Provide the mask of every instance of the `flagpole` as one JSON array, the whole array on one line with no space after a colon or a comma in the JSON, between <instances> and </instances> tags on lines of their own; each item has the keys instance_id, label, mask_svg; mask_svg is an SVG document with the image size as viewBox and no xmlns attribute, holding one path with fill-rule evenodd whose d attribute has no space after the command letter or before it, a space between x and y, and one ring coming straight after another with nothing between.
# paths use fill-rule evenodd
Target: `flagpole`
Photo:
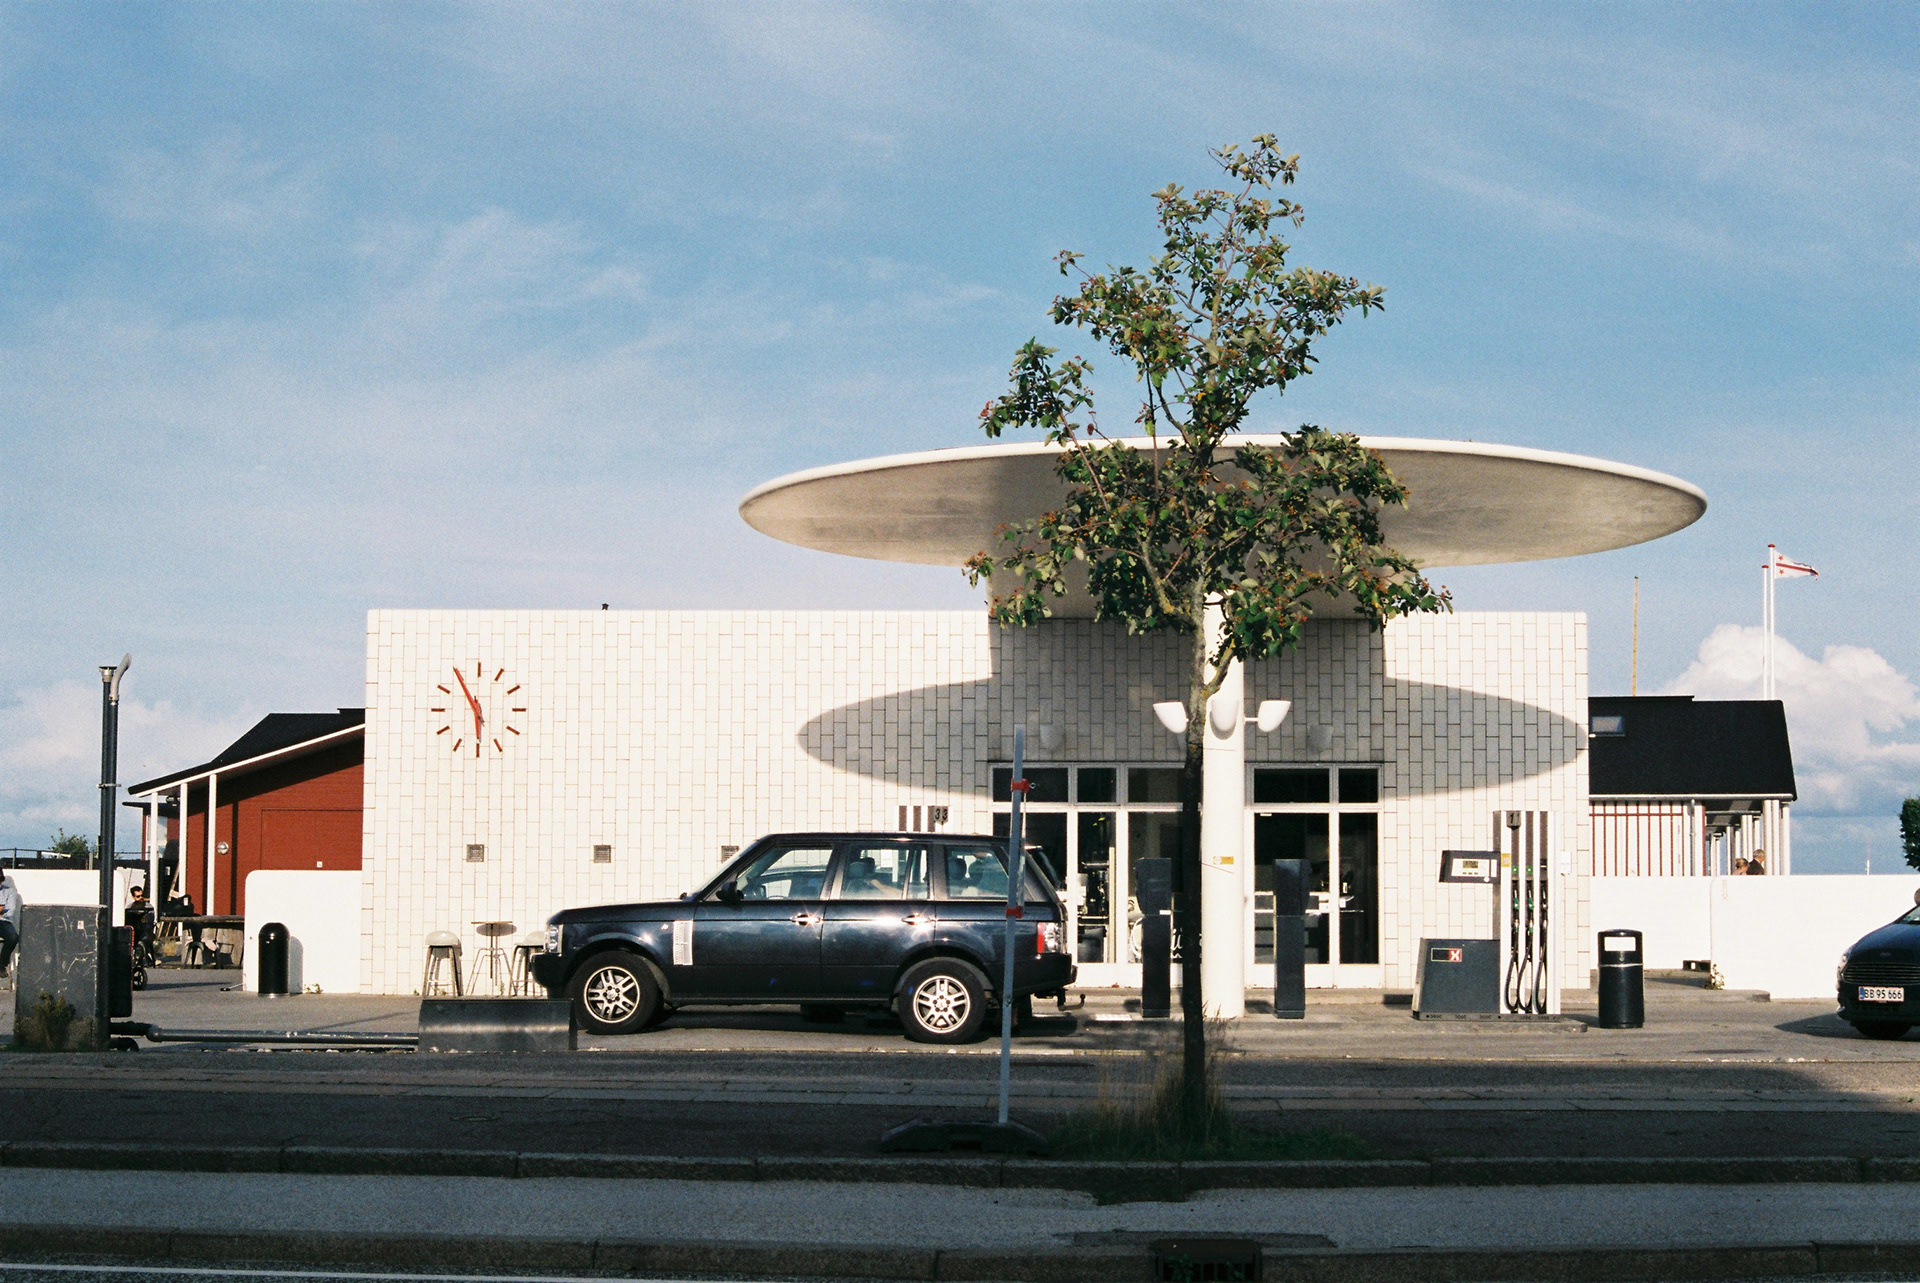
<instances>
[{"instance_id":1,"label":"flagpole","mask_svg":"<svg viewBox=\"0 0 1920 1283\"><path fill-rule=\"evenodd\" d=\"M1776 546L1770 543L1768 547L1768 558L1763 570L1763 622L1765 633L1763 660L1763 699L1770 701L1775 698L1774 661L1774 584L1777 553Z\"/></svg>"}]
</instances>

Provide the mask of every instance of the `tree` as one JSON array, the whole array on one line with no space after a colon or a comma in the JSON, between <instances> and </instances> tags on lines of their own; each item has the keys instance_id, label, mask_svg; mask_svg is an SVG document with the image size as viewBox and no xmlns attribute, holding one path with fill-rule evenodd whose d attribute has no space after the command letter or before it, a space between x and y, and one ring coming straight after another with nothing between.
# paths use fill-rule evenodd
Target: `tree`
<instances>
[{"instance_id":1,"label":"tree","mask_svg":"<svg viewBox=\"0 0 1920 1283\"><path fill-rule=\"evenodd\" d=\"M1909 797L1903 801L1899 815L1900 821L1902 847L1907 863L1915 869L1920 869L1920 797Z\"/></svg>"},{"instance_id":2,"label":"tree","mask_svg":"<svg viewBox=\"0 0 1920 1283\"><path fill-rule=\"evenodd\" d=\"M1383 290L1350 277L1287 264L1284 226L1303 222L1302 207L1272 192L1295 181L1299 161L1263 134L1245 151L1232 145L1212 153L1231 187L1187 192L1172 184L1154 195L1164 250L1143 270L1123 266L1088 274L1074 251L1058 255L1059 270L1079 287L1051 304L1052 322L1084 330L1132 366L1143 397L1134 421L1151 439L1144 450L1106 436L1097 423L1088 361L1030 340L1017 352L1006 393L987 403L979 418L990 439L1014 428L1038 429L1061 450L1056 468L1066 490L1059 508L1002 529L1003 551L979 553L966 564L971 582L992 581L991 615L1004 626L1036 625L1082 573L1099 618L1121 621L1132 634L1171 629L1194 637L1187 679L1181 839L1183 1044L1181 1096L1185 1123L1197 1139L1208 1125L1204 1023L1200 987L1200 787L1207 706L1232 662L1278 655L1296 644L1315 607L1346 601L1375 628L1401 613L1450 610L1450 599L1382 540L1378 511L1407 497L1380 457L1351 436L1303 424L1278 450L1226 442L1246 419L1253 396L1311 372L1313 342L1354 308L1364 315L1383 306Z\"/></svg>"},{"instance_id":3,"label":"tree","mask_svg":"<svg viewBox=\"0 0 1920 1283\"><path fill-rule=\"evenodd\" d=\"M82 835L68 835L60 828L54 838L50 839L48 850L57 854L90 858L95 854L96 843Z\"/></svg>"}]
</instances>

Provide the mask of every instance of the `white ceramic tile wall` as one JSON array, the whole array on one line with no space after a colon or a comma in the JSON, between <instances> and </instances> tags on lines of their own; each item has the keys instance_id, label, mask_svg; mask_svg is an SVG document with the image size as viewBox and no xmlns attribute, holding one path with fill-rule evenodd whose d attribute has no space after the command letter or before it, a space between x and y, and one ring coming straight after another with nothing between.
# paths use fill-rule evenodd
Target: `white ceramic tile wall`
<instances>
[{"instance_id":1,"label":"white ceramic tile wall","mask_svg":"<svg viewBox=\"0 0 1920 1283\"><path fill-rule=\"evenodd\" d=\"M426 932L446 928L462 934L471 968L480 920L508 920L527 933L562 906L679 894L711 874L723 848L781 828L892 828L899 804L950 806L950 831L985 829L988 766L1007 757L1018 717L1037 760L1177 762L1179 743L1151 718L1150 703L1183 694L1184 641L1076 620L1005 632L971 612L373 611L368 632L363 984L371 992L412 993L418 986ZM1465 615L1397 623L1381 636L1349 622L1314 624L1298 652L1251 668L1248 697L1295 700L1287 728L1250 746L1256 761L1373 761L1385 765L1382 870L1388 984L1408 985L1418 936L1484 933L1490 911L1434 881L1439 848L1484 845L1495 807L1563 810L1584 820L1585 633L1581 616ZM479 664L523 686L527 714L505 754L454 755L434 713L454 666ZM611 864L592 862L594 844L613 846ZM469 843L486 847L481 863L464 858ZM1313 727L1333 732L1316 748Z\"/></svg>"}]
</instances>

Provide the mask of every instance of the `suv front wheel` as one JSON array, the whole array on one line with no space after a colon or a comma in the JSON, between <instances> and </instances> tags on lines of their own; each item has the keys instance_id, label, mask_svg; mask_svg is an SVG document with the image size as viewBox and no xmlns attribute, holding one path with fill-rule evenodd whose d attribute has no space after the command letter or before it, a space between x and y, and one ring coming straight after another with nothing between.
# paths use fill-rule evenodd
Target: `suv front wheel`
<instances>
[{"instance_id":1,"label":"suv front wheel","mask_svg":"<svg viewBox=\"0 0 1920 1283\"><path fill-rule=\"evenodd\" d=\"M908 1038L925 1043L956 1044L974 1040L986 1018L986 984L984 976L970 964L955 959L942 958L925 961L909 969L900 989L899 1016Z\"/></svg>"},{"instance_id":2,"label":"suv front wheel","mask_svg":"<svg viewBox=\"0 0 1920 1283\"><path fill-rule=\"evenodd\" d=\"M659 990L645 963L630 954L608 953L590 959L575 976L570 986L570 995L579 1023L591 1032L603 1034L635 1033L648 1026L660 1006Z\"/></svg>"}]
</instances>

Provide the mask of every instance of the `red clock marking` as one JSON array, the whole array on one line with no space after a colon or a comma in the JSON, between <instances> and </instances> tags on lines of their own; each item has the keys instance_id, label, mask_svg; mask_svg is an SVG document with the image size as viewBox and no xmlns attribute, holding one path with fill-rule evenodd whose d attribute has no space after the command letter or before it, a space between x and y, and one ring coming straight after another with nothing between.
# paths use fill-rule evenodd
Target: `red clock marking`
<instances>
[{"instance_id":1,"label":"red clock marking","mask_svg":"<svg viewBox=\"0 0 1920 1283\"><path fill-rule=\"evenodd\" d=\"M496 751L504 752L504 750L500 740L496 738L493 742Z\"/></svg>"},{"instance_id":2,"label":"red clock marking","mask_svg":"<svg viewBox=\"0 0 1920 1283\"><path fill-rule=\"evenodd\" d=\"M453 745L452 750L454 752L459 752L464 741L457 738Z\"/></svg>"},{"instance_id":3,"label":"red clock marking","mask_svg":"<svg viewBox=\"0 0 1920 1283\"><path fill-rule=\"evenodd\" d=\"M438 734L445 734L450 730L450 726L444 726L435 733Z\"/></svg>"},{"instance_id":4,"label":"red clock marking","mask_svg":"<svg viewBox=\"0 0 1920 1283\"><path fill-rule=\"evenodd\" d=\"M522 733L516 728L514 728L509 725L506 729L511 733L519 736Z\"/></svg>"},{"instance_id":5,"label":"red clock marking","mask_svg":"<svg viewBox=\"0 0 1920 1283\"><path fill-rule=\"evenodd\" d=\"M496 682L501 680L504 674L504 668L502 667L497 671L493 681Z\"/></svg>"},{"instance_id":6,"label":"red clock marking","mask_svg":"<svg viewBox=\"0 0 1920 1283\"><path fill-rule=\"evenodd\" d=\"M428 711L439 713L443 713L447 711L445 707L433 707Z\"/></svg>"},{"instance_id":7,"label":"red clock marking","mask_svg":"<svg viewBox=\"0 0 1920 1283\"><path fill-rule=\"evenodd\" d=\"M524 712L528 710L525 706L511 708L509 711L520 712Z\"/></svg>"},{"instance_id":8,"label":"red clock marking","mask_svg":"<svg viewBox=\"0 0 1920 1283\"><path fill-rule=\"evenodd\" d=\"M482 677L483 672L483 665L477 661L476 664L476 678Z\"/></svg>"},{"instance_id":9,"label":"red clock marking","mask_svg":"<svg viewBox=\"0 0 1920 1283\"><path fill-rule=\"evenodd\" d=\"M443 685L436 685L436 689L437 689L444 693L451 694L451 690Z\"/></svg>"}]
</instances>

